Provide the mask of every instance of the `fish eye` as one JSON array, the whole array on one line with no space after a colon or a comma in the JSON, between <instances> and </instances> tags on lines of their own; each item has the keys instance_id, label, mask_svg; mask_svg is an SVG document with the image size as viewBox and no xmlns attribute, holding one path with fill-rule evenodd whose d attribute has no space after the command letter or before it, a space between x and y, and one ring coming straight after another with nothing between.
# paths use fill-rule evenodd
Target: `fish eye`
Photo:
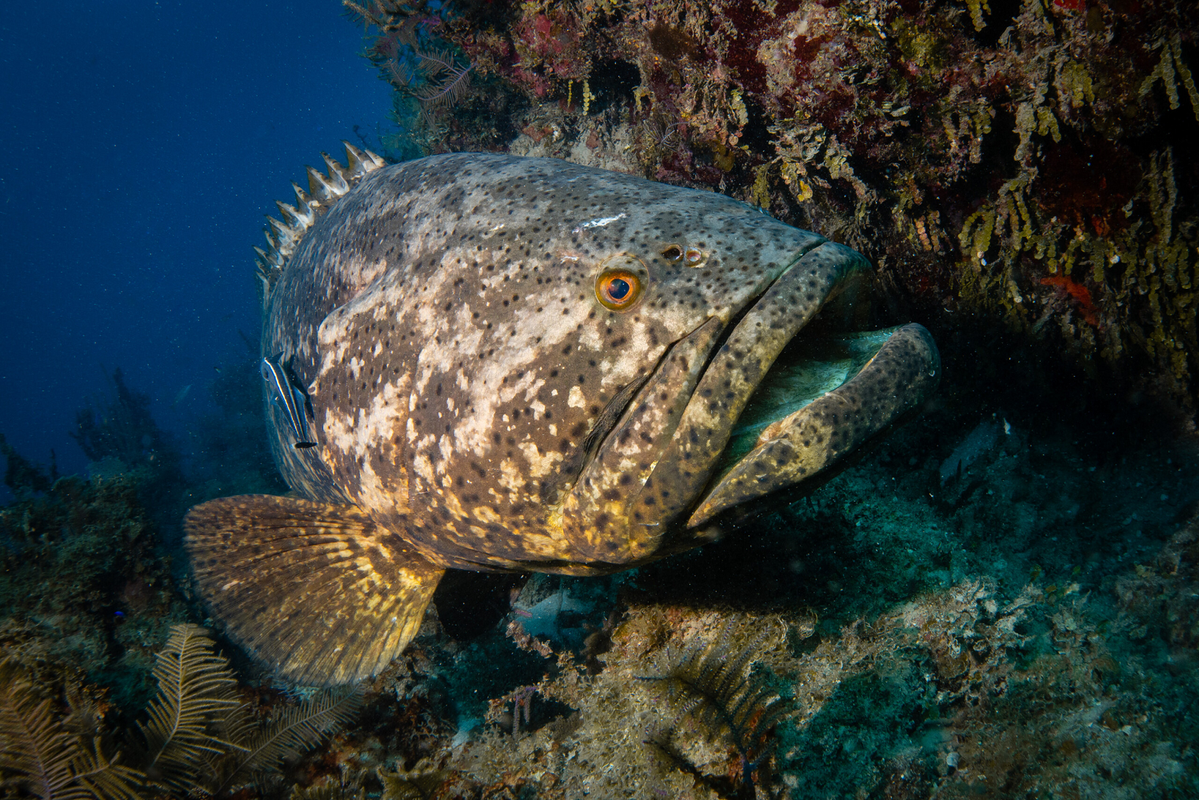
<instances>
[{"instance_id":1,"label":"fish eye","mask_svg":"<svg viewBox=\"0 0 1199 800\"><path fill-rule=\"evenodd\" d=\"M677 261L682 258L684 254L683 250L679 245L671 244L662 251L662 256L669 261Z\"/></svg>"},{"instance_id":2,"label":"fish eye","mask_svg":"<svg viewBox=\"0 0 1199 800\"><path fill-rule=\"evenodd\" d=\"M705 253L700 249L693 247L689 247L683 255L684 261L687 265L693 267L698 266L705 260Z\"/></svg>"},{"instance_id":3,"label":"fish eye","mask_svg":"<svg viewBox=\"0 0 1199 800\"><path fill-rule=\"evenodd\" d=\"M612 270L600 274L596 281L596 295L601 304L610 309L618 311L624 310L632 306L640 296L642 288L642 283L639 277L631 272L624 270Z\"/></svg>"}]
</instances>

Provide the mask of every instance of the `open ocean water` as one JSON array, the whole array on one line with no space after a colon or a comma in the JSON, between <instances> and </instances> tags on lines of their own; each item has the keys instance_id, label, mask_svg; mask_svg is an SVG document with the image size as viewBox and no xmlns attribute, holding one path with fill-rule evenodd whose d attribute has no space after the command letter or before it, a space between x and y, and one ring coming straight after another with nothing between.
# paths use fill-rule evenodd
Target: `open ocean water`
<instances>
[{"instance_id":1,"label":"open ocean water","mask_svg":"<svg viewBox=\"0 0 1199 800\"><path fill-rule=\"evenodd\" d=\"M0 261L2 338L0 430L29 459L48 464L52 450L63 474L84 470L84 455L67 434L86 400L111 396L110 374L119 367L129 385L150 396L152 414L162 427L183 438L206 408L215 368L248 354L239 332L256 344L260 325L251 245L261 244L263 216L291 194L289 181L303 179L302 167L346 138L376 147L390 107L390 89L362 62L363 30L330 2L168 2L18 4L6 10L0 29L2 39L0 225L5 245Z\"/></svg>"}]
</instances>

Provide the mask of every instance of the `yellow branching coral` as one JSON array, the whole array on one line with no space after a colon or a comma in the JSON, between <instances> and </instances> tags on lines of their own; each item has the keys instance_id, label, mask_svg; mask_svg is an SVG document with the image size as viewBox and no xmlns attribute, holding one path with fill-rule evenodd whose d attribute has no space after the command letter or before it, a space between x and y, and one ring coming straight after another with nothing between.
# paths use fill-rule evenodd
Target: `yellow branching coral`
<instances>
[{"instance_id":1,"label":"yellow branching coral","mask_svg":"<svg viewBox=\"0 0 1199 800\"><path fill-rule=\"evenodd\" d=\"M942 127L945 133L951 155L955 155L963 151L967 152L967 160L970 165L980 163L982 147L985 136L991 132L991 124L996 112L986 104L985 100L979 100L967 107L957 106L948 108L942 116Z\"/></svg>"},{"instance_id":2,"label":"yellow branching coral","mask_svg":"<svg viewBox=\"0 0 1199 800\"><path fill-rule=\"evenodd\" d=\"M1148 176L1150 191L1149 196L1151 215L1157 230L1158 242L1165 243L1171 239L1174 209L1177 199L1177 190L1174 177L1172 148L1167 148L1165 152L1157 151L1150 157L1151 166Z\"/></svg>"},{"instance_id":3,"label":"yellow branching coral","mask_svg":"<svg viewBox=\"0 0 1199 800\"><path fill-rule=\"evenodd\" d=\"M1063 107L1067 106L1076 109L1095 102L1095 96L1092 78L1086 67L1076 60L1062 56L1056 65L1054 85Z\"/></svg>"},{"instance_id":4,"label":"yellow branching coral","mask_svg":"<svg viewBox=\"0 0 1199 800\"><path fill-rule=\"evenodd\" d=\"M990 9L987 0L966 0L966 4L974 27L976 31L982 31L986 25L984 13L989 13Z\"/></svg>"},{"instance_id":5,"label":"yellow branching coral","mask_svg":"<svg viewBox=\"0 0 1199 800\"><path fill-rule=\"evenodd\" d=\"M780 170L784 183L788 186L796 200L802 203L811 200L813 193L811 186L805 179L807 171L802 163L791 159L783 158L780 162Z\"/></svg>"},{"instance_id":6,"label":"yellow branching coral","mask_svg":"<svg viewBox=\"0 0 1199 800\"><path fill-rule=\"evenodd\" d=\"M970 260L976 273L980 271L987 263L986 254L990 248L997 217L996 212L991 207L984 207L970 215L965 221L959 235L959 240L962 251Z\"/></svg>"},{"instance_id":7,"label":"yellow branching coral","mask_svg":"<svg viewBox=\"0 0 1199 800\"><path fill-rule=\"evenodd\" d=\"M1031 145L1031 137L1035 134L1050 136L1055 143L1061 141L1061 134L1056 117L1045 101L1045 86L1038 86L1033 99L1020 104L1016 111L1016 130L1019 140L1014 159L1023 164L1031 163L1032 158Z\"/></svg>"},{"instance_id":8,"label":"yellow branching coral","mask_svg":"<svg viewBox=\"0 0 1199 800\"><path fill-rule=\"evenodd\" d=\"M1182 58L1182 49L1180 37L1176 32L1167 40L1163 40L1160 45L1162 53L1159 63L1141 85L1140 93L1142 97L1148 94L1159 81L1163 84L1171 109L1176 110L1181 106L1178 84L1181 83L1188 95L1196 120L1199 121L1199 90L1196 86L1194 77Z\"/></svg>"}]
</instances>

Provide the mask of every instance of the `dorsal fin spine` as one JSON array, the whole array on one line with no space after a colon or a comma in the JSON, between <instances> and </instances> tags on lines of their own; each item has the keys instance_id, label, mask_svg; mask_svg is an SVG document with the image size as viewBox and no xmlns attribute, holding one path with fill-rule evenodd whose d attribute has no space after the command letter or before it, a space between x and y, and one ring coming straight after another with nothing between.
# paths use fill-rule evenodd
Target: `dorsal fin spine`
<instances>
[{"instance_id":1,"label":"dorsal fin spine","mask_svg":"<svg viewBox=\"0 0 1199 800\"><path fill-rule=\"evenodd\" d=\"M293 245L300 234L298 231L286 223L281 222L273 217L267 216L268 225L273 230L277 244L277 248L281 251Z\"/></svg>"},{"instance_id":2,"label":"dorsal fin spine","mask_svg":"<svg viewBox=\"0 0 1199 800\"><path fill-rule=\"evenodd\" d=\"M304 229L314 221L314 214L311 208L305 205L301 210L290 204L277 201L276 204L284 220L290 226Z\"/></svg>"},{"instance_id":3,"label":"dorsal fin spine","mask_svg":"<svg viewBox=\"0 0 1199 800\"><path fill-rule=\"evenodd\" d=\"M306 168L309 187L308 193L297 183L292 184L296 197L296 205L276 202L283 221L267 216L268 223L264 230L268 244L267 248L255 247L258 274L264 285L264 306L269 300L270 294L289 259L295 251L307 230L314 224L318 216L349 191L364 176L384 166L386 162L378 155L344 141L348 166L344 167L326 153L320 153L328 171L324 174L311 167Z\"/></svg>"},{"instance_id":4,"label":"dorsal fin spine","mask_svg":"<svg viewBox=\"0 0 1199 800\"><path fill-rule=\"evenodd\" d=\"M349 191L350 185L347 181L344 169L340 164L326 153L322 151L321 156L327 166L328 182L333 192L339 197Z\"/></svg>"},{"instance_id":5,"label":"dorsal fin spine","mask_svg":"<svg viewBox=\"0 0 1199 800\"><path fill-rule=\"evenodd\" d=\"M324 204L338 196L334 189L325 176L318 172L315 168L310 166L306 167L308 177L309 189L312 197Z\"/></svg>"}]
</instances>

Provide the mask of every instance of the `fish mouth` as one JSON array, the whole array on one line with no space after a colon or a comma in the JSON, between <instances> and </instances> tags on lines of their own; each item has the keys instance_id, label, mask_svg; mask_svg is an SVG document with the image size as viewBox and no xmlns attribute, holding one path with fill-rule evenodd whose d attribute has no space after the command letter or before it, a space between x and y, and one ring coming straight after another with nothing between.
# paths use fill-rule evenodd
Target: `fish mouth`
<instances>
[{"instance_id":1,"label":"fish mouth","mask_svg":"<svg viewBox=\"0 0 1199 800\"><path fill-rule=\"evenodd\" d=\"M922 404L934 390L939 376L939 355L929 332L918 323L871 331L832 331L811 337L798 337L789 344L754 392L734 426L701 501L689 518L688 528L704 524L719 513L744 502L802 482L830 466Z\"/></svg>"},{"instance_id":2,"label":"fish mouth","mask_svg":"<svg viewBox=\"0 0 1199 800\"><path fill-rule=\"evenodd\" d=\"M870 272L870 265L859 253L836 243L826 242L804 253L781 274L727 331L710 343L706 360L666 445L632 505L633 516L665 522L685 521L685 530L703 526L724 510L803 481L830 465L922 403L935 388L939 375L939 356L928 330L914 324L870 332L843 332L833 319L853 305L853 291Z\"/></svg>"}]
</instances>

